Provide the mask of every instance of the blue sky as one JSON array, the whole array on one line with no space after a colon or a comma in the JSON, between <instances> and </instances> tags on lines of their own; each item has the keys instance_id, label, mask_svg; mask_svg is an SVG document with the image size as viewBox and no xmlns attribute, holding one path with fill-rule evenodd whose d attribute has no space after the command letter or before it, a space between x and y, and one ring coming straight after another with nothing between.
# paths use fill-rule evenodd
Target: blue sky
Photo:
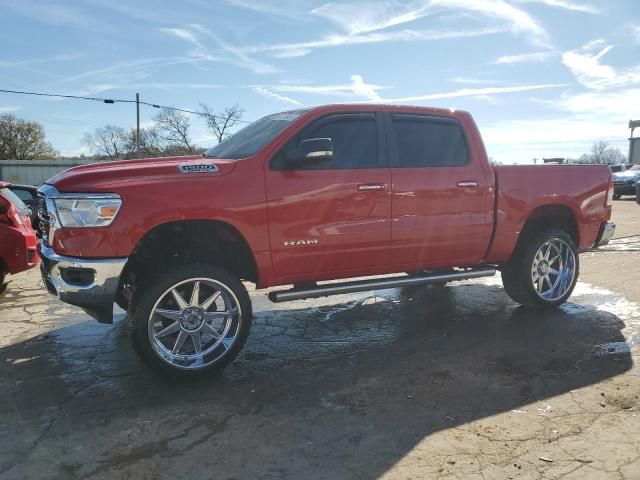
<instances>
[{"instance_id":1,"label":"blue sky","mask_svg":"<svg viewBox=\"0 0 640 480\"><path fill-rule=\"evenodd\" d=\"M139 1L93 0L72 1L0 0L0 88L132 99L138 91L144 101L193 109L202 101L219 108L238 102L245 110L245 119L252 120L268 113L317 104L345 102L385 102L465 109L473 113L484 137L490 157L503 162L525 162L545 156L580 156L596 140L607 140L627 153L628 119L640 117L640 3L636 0L443 0L377 1L229 0ZM89 152L82 142L84 133L108 122L128 127L135 124L134 106L0 94L0 110L43 123L50 141L64 156ZM192 137L202 146L213 144L200 118L192 117ZM142 125L151 121L154 109L142 108Z\"/></svg>"}]
</instances>

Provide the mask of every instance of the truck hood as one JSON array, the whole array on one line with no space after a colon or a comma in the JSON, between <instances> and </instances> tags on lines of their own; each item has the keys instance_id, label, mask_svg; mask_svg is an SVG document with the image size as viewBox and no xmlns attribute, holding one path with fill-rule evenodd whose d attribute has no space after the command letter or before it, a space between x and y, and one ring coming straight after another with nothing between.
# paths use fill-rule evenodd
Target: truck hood
<instances>
[{"instance_id":1,"label":"truck hood","mask_svg":"<svg viewBox=\"0 0 640 480\"><path fill-rule=\"evenodd\" d=\"M105 162L91 164L74 167L60 173L45 182L54 186L61 192L79 193L104 191L117 188L119 185L155 181L160 180L165 182L174 180L178 181L195 177L215 177L228 175L234 170L237 160L209 159L198 156L164 157L160 158Z\"/></svg>"}]
</instances>

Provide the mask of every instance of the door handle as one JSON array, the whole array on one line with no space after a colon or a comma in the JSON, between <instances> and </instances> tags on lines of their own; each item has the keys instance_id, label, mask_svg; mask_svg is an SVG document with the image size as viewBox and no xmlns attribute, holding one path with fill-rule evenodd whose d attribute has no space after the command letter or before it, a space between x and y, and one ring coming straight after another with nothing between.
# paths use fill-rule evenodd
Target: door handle
<instances>
[{"instance_id":1,"label":"door handle","mask_svg":"<svg viewBox=\"0 0 640 480\"><path fill-rule=\"evenodd\" d=\"M373 184L362 184L358 185L358 190L360 191L378 190L385 190L386 186L385 184L375 184L371 183Z\"/></svg>"},{"instance_id":2,"label":"door handle","mask_svg":"<svg viewBox=\"0 0 640 480\"><path fill-rule=\"evenodd\" d=\"M457 186L463 188L474 188L479 186L479 183L476 181L461 181L457 183Z\"/></svg>"}]
</instances>

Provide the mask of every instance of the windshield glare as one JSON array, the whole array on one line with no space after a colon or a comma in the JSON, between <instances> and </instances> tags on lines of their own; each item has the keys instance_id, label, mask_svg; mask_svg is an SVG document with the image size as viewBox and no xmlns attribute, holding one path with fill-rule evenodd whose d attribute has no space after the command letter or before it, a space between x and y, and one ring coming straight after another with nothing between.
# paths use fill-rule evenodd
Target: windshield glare
<instances>
[{"instance_id":1,"label":"windshield glare","mask_svg":"<svg viewBox=\"0 0 640 480\"><path fill-rule=\"evenodd\" d=\"M270 115L257 120L210 149L206 153L206 158L217 158L240 159L249 157L256 154L260 149L272 140L288 126L303 114L307 110L298 110Z\"/></svg>"}]
</instances>

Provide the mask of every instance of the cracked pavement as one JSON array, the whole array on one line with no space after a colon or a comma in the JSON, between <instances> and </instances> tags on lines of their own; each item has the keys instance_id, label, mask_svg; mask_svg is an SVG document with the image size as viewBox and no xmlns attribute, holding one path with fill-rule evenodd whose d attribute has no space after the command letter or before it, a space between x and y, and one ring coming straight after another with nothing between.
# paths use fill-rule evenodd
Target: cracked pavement
<instances>
[{"instance_id":1,"label":"cracked pavement","mask_svg":"<svg viewBox=\"0 0 640 480\"><path fill-rule=\"evenodd\" d=\"M14 276L0 297L0 319L4 333L0 342L0 479L162 479L166 478L245 479L433 478L438 479L640 479L640 252L640 207L629 201L618 201L613 209L619 238L603 251L583 253L581 280L569 304L554 312L533 312L517 307L503 292L499 277L438 287L407 288L274 305L267 301L264 292L251 292L256 318L244 352L221 374L188 381L169 380L152 372L139 361L128 343L125 314L120 312L114 325L100 325L76 308L61 303L43 291L37 270Z\"/></svg>"}]
</instances>

